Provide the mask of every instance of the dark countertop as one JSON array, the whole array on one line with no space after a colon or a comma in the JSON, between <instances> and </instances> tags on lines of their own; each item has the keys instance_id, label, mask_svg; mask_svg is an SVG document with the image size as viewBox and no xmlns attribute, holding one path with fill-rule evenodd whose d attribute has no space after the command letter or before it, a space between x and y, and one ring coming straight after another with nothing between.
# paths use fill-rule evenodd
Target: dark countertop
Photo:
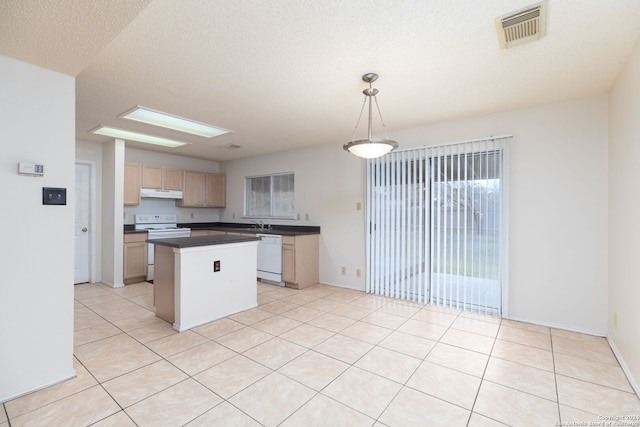
<instances>
[{"instance_id":1,"label":"dark countertop","mask_svg":"<svg viewBox=\"0 0 640 427\"><path fill-rule=\"evenodd\" d=\"M213 235L209 236L201 236L177 238L155 239L147 240L147 242L159 245L180 248L184 248L206 246L219 245L255 241L259 241L261 238L255 237L232 235Z\"/></svg>"},{"instance_id":2,"label":"dark countertop","mask_svg":"<svg viewBox=\"0 0 640 427\"><path fill-rule=\"evenodd\" d=\"M179 223L177 227L187 227L192 229L190 230L211 230L233 232L264 234L270 234L292 236L299 235L320 234L320 226L305 226L283 225L266 225L271 228L265 229L258 229L253 224L247 223L234 223L214 222L212 223Z\"/></svg>"},{"instance_id":3,"label":"dark countertop","mask_svg":"<svg viewBox=\"0 0 640 427\"><path fill-rule=\"evenodd\" d=\"M192 230L211 230L233 232L282 235L288 236L320 234L320 226L305 226L283 225L269 225L270 228L264 230L255 228L254 224L241 223L206 222L208 223L177 223L178 227L190 228ZM124 224L124 234L142 233L146 233L146 230L135 230L135 224Z\"/></svg>"},{"instance_id":4,"label":"dark countertop","mask_svg":"<svg viewBox=\"0 0 640 427\"><path fill-rule=\"evenodd\" d=\"M148 231L146 230L136 230L134 224L124 224L124 234L142 233L146 233Z\"/></svg>"}]
</instances>

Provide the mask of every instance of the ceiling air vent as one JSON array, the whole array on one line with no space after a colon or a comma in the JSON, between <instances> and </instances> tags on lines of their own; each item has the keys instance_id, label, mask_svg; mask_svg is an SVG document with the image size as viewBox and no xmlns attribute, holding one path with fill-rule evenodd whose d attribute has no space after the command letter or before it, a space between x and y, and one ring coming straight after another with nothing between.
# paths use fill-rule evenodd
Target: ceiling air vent
<instances>
[{"instance_id":1,"label":"ceiling air vent","mask_svg":"<svg viewBox=\"0 0 640 427\"><path fill-rule=\"evenodd\" d=\"M221 148L233 151L234 150L238 150L236 149L242 148L240 146L235 144L229 143L220 147Z\"/></svg>"},{"instance_id":2,"label":"ceiling air vent","mask_svg":"<svg viewBox=\"0 0 640 427\"><path fill-rule=\"evenodd\" d=\"M544 1L518 11L503 16L496 19L496 25L500 47L506 49L542 38L546 32L546 22L547 2Z\"/></svg>"}]
</instances>

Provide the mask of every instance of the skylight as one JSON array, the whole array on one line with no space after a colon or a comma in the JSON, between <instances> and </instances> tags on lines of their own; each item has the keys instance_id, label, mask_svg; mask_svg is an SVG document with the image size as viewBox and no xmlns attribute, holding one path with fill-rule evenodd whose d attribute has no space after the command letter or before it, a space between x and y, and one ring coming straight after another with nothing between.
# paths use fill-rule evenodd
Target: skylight
<instances>
[{"instance_id":1,"label":"skylight","mask_svg":"<svg viewBox=\"0 0 640 427\"><path fill-rule=\"evenodd\" d=\"M90 131L92 133L111 137L157 145L173 148L188 144L187 142L178 141L165 138L148 135L101 125L98 127Z\"/></svg>"},{"instance_id":2,"label":"skylight","mask_svg":"<svg viewBox=\"0 0 640 427\"><path fill-rule=\"evenodd\" d=\"M196 135L210 138L231 132L225 129L219 128L191 120L146 108L138 105L136 108L121 115L119 117L171 129Z\"/></svg>"}]
</instances>

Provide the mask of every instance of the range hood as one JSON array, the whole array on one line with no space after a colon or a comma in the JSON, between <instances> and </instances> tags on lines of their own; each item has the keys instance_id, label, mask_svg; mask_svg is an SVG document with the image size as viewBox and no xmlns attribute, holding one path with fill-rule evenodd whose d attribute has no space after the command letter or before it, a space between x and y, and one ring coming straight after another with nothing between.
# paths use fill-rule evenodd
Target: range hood
<instances>
[{"instance_id":1,"label":"range hood","mask_svg":"<svg viewBox=\"0 0 640 427\"><path fill-rule=\"evenodd\" d=\"M141 198L151 198L174 199L182 199L183 195L182 191L172 190L149 189L141 188Z\"/></svg>"}]
</instances>

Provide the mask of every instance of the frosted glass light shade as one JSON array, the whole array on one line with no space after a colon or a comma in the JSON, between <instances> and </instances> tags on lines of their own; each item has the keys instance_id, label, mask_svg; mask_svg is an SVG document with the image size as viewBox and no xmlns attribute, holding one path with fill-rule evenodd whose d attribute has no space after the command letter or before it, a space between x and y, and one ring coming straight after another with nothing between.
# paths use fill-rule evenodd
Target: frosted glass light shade
<instances>
[{"instance_id":1,"label":"frosted glass light shade","mask_svg":"<svg viewBox=\"0 0 640 427\"><path fill-rule=\"evenodd\" d=\"M393 149L398 147L398 145L395 141L387 140L358 140L347 143L343 147L344 149L361 158L375 158L380 157L388 153Z\"/></svg>"}]
</instances>

